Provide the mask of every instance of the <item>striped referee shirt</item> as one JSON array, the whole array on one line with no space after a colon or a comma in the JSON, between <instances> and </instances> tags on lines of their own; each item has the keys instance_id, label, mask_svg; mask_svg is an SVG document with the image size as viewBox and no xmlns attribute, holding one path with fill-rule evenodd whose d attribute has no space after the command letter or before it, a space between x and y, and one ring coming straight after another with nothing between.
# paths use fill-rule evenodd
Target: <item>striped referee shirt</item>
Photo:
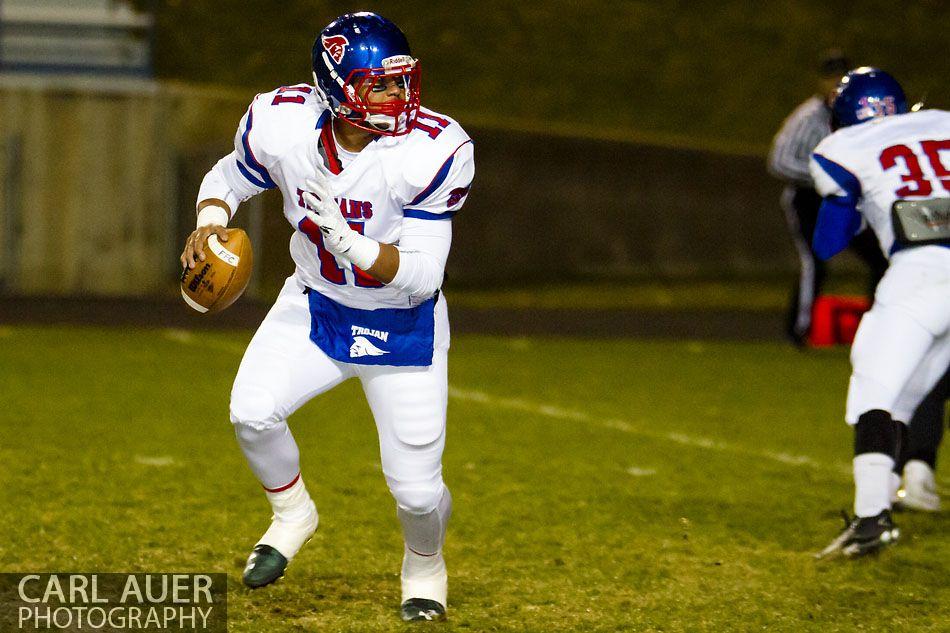
<instances>
[{"instance_id":1,"label":"striped referee shirt","mask_svg":"<svg viewBox=\"0 0 950 633\"><path fill-rule=\"evenodd\" d=\"M768 157L768 168L773 175L795 186L814 186L809 170L809 162L811 154L820 141L831 133L831 112L820 97L815 95L803 102L787 117L773 140Z\"/></svg>"}]
</instances>

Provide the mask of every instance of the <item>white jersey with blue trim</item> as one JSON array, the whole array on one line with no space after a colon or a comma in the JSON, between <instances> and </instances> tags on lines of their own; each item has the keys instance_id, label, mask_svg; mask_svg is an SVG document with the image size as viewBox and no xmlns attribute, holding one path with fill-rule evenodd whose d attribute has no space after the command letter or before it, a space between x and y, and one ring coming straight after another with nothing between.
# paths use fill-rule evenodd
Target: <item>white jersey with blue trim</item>
<instances>
[{"instance_id":1,"label":"white jersey with blue trim","mask_svg":"<svg viewBox=\"0 0 950 633\"><path fill-rule=\"evenodd\" d=\"M858 209L875 233L884 253L891 253L895 248L895 235L891 214L892 205L896 200L942 198L950 196L950 112L938 110L923 110L918 112L889 116L840 129L824 139L815 149L810 166L816 189L823 197L833 196L855 201Z\"/></svg>"},{"instance_id":2,"label":"white jersey with blue trim","mask_svg":"<svg viewBox=\"0 0 950 633\"><path fill-rule=\"evenodd\" d=\"M408 308L426 298L412 297L398 289L381 284L345 260L336 258L323 247L320 231L306 215L303 197L307 179L318 170L325 172L342 213L353 229L381 243L398 244L404 219L413 219L447 222L461 209L474 177L473 143L457 121L422 107L412 132L398 137L380 136L348 161L341 162L336 149L330 112L319 101L312 86L297 84L256 96L242 119L235 138L235 152L224 160L234 162L222 170L234 192L244 199L269 188L279 188L282 194L284 215L295 229L290 241L290 251L297 267L297 274L306 285L342 305L364 309L387 307Z\"/></svg>"}]
</instances>

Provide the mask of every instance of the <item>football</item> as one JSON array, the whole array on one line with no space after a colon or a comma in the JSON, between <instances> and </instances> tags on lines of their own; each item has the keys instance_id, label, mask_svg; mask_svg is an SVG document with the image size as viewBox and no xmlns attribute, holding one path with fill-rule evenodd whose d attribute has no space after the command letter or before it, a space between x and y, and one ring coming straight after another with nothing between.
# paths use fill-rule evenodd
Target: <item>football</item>
<instances>
[{"instance_id":1,"label":"football","mask_svg":"<svg viewBox=\"0 0 950 633\"><path fill-rule=\"evenodd\" d=\"M186 304L200 313L212 313L220 311L231 305L244 291L248 284L252 270L253 258L250 239L242 229L228 228L228 240L222 243L215 234L210 235L204 250L206 261L197 261L194 269L184 268L181 278L181 293Z\"/></svg>"}]
</instances>

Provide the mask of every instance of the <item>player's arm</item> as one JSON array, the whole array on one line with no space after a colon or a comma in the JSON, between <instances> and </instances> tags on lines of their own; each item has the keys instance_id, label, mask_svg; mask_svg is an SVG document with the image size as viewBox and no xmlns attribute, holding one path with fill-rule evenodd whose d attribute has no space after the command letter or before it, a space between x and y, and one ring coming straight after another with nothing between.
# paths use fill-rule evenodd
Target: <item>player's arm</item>
<instances>
[{"instance_id":1,"label":"player's arm","mask_svg":"<svg viewBox=\"0 0 950 633\"><path fill-rule=\"evenodd\" d=\"M196 229L187 237L180 260L183 267L194 268L195 262L205 260L204 247L209 236L214 233L223 241L228 240L225 228L241 202L265 190L276 186L259 158L269 155L266 149L261 147L260 139L268 131L254 128L254 102L239 123L234 142L235 150L218 161L205 176L199 188L196 207L197 216Z\"/></svg>"},{"instance_id":2,"label":"player's arm","mask_svg":"<svg viewBox=\"0 0 950 633\"><path fill-rule=\"evenodd\" d=\"M818 191L823 197L818 216L812 242L813 249L817 257L823 260L827 260L846 248L862 226L862 217L857 208L861 195L861 187L856 177L844 167L817 153L812 156L811 171Z\"/></svg>"},{"instance_id":3,"label":"player's arm","mask_svg":"<svg viewBox=\"0 0 950 633\"><path fill-rule=\"evenodd\" d=\"M452 220L448 218L429 220L405 218L402 224L402 229L398 247L393 247L399 255L398 266L390 282L385 283L415 296L427 297L432 295L441 287L444 277L444 271L451 245L452 233Z\"/></svg>"},{"instance_id":4,"label":"player's arm","mask_svg":"<svg viewBox=\"0 0 950 633\"><path fill-rule=\"evenodd\" d=\"M196 211L197 215L196 228L187 238L180 259L182 267L194 268L195 262L205 260L204 247L209 236L214 233L223 241L228 240L225 228L242 200L250 197L264 190L233 176L240 174L236 164L238 159L233 152L220 160L205 176L199 189Z\"/></svg>"}]
</instances>

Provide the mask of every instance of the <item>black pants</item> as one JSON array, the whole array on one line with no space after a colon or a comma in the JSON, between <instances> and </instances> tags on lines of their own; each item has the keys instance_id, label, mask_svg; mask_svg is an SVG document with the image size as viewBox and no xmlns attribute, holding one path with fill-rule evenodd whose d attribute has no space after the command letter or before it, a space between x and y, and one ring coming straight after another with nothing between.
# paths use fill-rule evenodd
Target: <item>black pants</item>
<instances>
[{"instance_id":1,"label":"black pants","mask_svg":"<svg viewBox=\"0 0 950 633\"><path fill-rule=\"evenodd\" d=\"M790 339L801 346L807 339L811 324L811 312L815 297L819 296L826 274L825 264L815 256L812 246L812 240L822 199L812 187L789 187L783 193L782 204L800 260L800 274L794 286L786 317L786 332ZM867 294L873 298L874 291L887 267L887 260L881 252L875 236L869 228L854 237L848 247L867 264L869 271Z\"/></svg>"},{"instance_id":2,"label":"black pants","mask_svg":"<svg viewBox=\"0 0 950 633\"><path fill-rule=\"evenodd\" d=\"M932 468L936 468L937 451L941 442L946 424L946 402L950 397L950 368L948 371L918 407L909 425L907 442L903 445L899 459L895 467L895 472L903 472L903 466L910 460L919 460L928 463Z\"/></svg>"}]
</instances>

